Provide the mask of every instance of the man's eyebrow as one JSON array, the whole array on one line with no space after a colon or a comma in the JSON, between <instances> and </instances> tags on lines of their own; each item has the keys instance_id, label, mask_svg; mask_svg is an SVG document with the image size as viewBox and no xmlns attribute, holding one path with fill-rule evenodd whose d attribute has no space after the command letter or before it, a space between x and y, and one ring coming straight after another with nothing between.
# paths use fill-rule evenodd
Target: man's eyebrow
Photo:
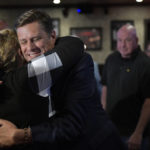
<instances>
[{"instance_id":1,"label":"man's eyebrow","mask_svg":"<svg viewBox=\"0 0 150 150\"><path fill-rule=\"evenodd\" d=\"M25 41L25 39L20 39L18 38L19 41Z\"/></svg>"}]
</instances>

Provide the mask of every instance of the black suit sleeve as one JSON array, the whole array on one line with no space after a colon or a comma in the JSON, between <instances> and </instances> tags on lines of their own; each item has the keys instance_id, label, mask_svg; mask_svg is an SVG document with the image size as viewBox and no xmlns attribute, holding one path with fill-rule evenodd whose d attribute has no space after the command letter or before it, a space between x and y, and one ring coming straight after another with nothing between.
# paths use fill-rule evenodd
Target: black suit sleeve
<instances>
[{"instance_id":1,"label":"black suit sleeve","mask_svg":"<svg viewBox=\"0 0 150 150\"><path fill-rule=\"evenodd\" d=\"M66 36L61 38L56 41L56 45L54 49L53 50L48 52L48 53L52 53L57 52L57 53L61 60L63 65L63 68L68 70L69 69L75 64L76 64L83 55L84 51L84 44L79 38L70 36Z\"/></svg>"}]
</instances>

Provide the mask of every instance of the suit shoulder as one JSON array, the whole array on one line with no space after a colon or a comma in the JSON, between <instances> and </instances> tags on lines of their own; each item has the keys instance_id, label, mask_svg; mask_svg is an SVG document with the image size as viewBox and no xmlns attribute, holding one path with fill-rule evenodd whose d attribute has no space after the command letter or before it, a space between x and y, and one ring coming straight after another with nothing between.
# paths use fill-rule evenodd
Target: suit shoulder
<instances>
[{"instance_id":1,"label":"suit shoulder","mask_svg":"<svg viewBox=\"0 0 150 150\"><path fill-rule=\"evenodd\" d=\"M94 68L94 65L92 57L89 55L89 54L85 53L84 54L75 66L75 68L73 69L80 71L78 70L92 69Z\"/></svg>"},{"instance_id":2,"label":"suit shoulder","mask_svg":"<svg viewBox=\"0 0 150 150\"><path fill-rule=\"evenodd\" d=\"M82 62L88 63L92 63L93 65L93 60L90 54L89 54L85 52L83 55L83 57L81 59Z\"/></svg>"}]
</instances>

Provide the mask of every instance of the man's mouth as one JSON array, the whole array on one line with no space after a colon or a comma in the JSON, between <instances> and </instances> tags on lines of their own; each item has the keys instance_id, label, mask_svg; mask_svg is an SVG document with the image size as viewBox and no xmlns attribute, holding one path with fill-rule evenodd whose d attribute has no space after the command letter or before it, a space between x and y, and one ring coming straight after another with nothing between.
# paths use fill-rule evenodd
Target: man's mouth
<instances>
[{"instance_id":1,"label":"man's mouth","mask_svg":"<svg viewBox=\"0 0 150 150\"><path fill-rule=\"evenodd\" d=\"M39 49L35 49L33 50L28 52L27 55L33 57L31 56L36 56L41 54L41 50Z\"/></svg>"},{"instance_id":2,"label":"man's mouth","mask_svg":"<svg viewBox=\"0 0 150 150\"><path fill-rule=\"evenodd\" d=\"M39 52L31 52L27 54L27 56L30 60L36 57L41 55L41 53Z\"/></svg>"},{"instance_id":3,"label":"man's mouth","mask_svg":"<svg viewBox=\"0 0 150 150\"><path fill-rule=\"evenodd\" d=\"M41 54L38 52L34 53L36 52L32 53L28 53L28 56L33 56Z\"/></svg>"},{"instance_id":4,"label":"man's mouth","mask_svg":"<svg viewBox=\"0 0 150 150\"><path fill-rule=\"evenodd\" d=\"M122 51L127 51L127 49L122 49Z\"/></svg>"}]
</instances>

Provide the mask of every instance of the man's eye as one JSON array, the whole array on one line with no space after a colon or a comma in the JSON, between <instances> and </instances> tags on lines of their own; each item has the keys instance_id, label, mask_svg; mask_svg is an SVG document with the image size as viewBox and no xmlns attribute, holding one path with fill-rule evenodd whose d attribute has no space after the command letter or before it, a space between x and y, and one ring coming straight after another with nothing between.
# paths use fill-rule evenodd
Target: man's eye
<instances>
[{"instance_id":1,"label":"man's eye","mask_svg":"<svg viewBox=\"0 0 150 150\"><path fill-rule=\"evenodd\" d=\"M40 37L35 37L37 38L33 38L33 41L37 41L41 39Z\"/></svg>"}]
</instances>

